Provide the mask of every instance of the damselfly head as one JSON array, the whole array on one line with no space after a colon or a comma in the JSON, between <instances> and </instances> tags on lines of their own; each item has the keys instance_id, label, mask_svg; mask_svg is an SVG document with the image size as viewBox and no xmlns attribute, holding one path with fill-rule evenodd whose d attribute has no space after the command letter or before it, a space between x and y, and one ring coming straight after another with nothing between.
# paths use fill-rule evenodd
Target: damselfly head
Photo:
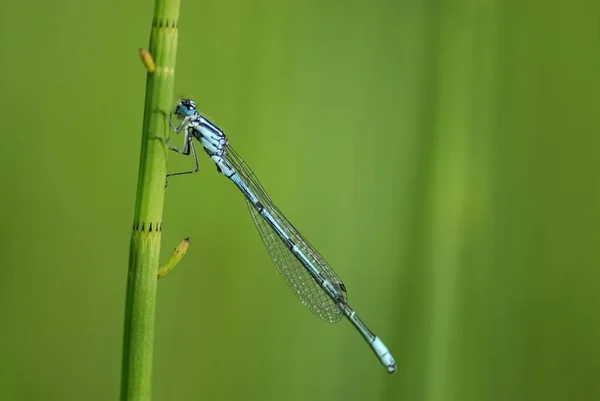
<instances>
[{"instance_id":1,"label":"damselfly head","mask_svg":"<svg viewBox=\"0 0 600 401\"><path fill-rule=\"evenodd\" d=\"M174 114L178 117L184 118L190 116L194 115L197 111L195 102L190 99L181 98L177 103L175 107Z\"/></svg>"}]
</instances>

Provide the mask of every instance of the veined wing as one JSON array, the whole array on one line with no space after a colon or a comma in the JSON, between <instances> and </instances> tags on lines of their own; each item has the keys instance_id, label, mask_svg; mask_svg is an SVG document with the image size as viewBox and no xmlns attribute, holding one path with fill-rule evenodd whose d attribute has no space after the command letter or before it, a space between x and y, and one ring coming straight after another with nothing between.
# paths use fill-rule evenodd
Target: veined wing
<instances>
[{"instance_id":1,"label":"veined wing","mask_svg":"<svg viewBox=\"0 0 600 401\"><path fill-rule=\"evenodd\" d=\"M273 229L263 218L251 203L247 200L248 206L253 220L269 254L283 278L298 298L309 310L322 319L333 323L339 321L343 315L337 305L314 279L304 266L300 263ZM225 159L237 173L240 178L260 201L263 206L273 217L297 246L320 272L322 276L334 286L346 303L347 299L346 288L338 276L322 257L276 207L250 168L243 160L231 147L227 145Z\"/></svg>"}]
</instances>

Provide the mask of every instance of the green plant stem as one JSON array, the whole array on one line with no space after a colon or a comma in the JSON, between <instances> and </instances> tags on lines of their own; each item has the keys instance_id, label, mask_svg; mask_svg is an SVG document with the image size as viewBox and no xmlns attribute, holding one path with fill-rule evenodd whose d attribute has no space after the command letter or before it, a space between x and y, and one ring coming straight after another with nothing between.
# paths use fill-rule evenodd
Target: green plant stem
<instances>
[{"instance_id":1,"label":"green plant stem","mask_svg":"<svg viewBox=\"0 0 600 401\"><path fill-rule=\"evenodd\" d=\"M154 136L164 137L167 127L164 116L155 110L170 110L173 98L180 0L156 0L149 45L149 51L154 59L156 69L152 72L148 71L147 78L136 204L130 247L123 348L121 395L121 401L147 401L151 400L153 350L157 277L159 263L167 155L163 141L157 140Z\"/></svg>"}]
</instances>

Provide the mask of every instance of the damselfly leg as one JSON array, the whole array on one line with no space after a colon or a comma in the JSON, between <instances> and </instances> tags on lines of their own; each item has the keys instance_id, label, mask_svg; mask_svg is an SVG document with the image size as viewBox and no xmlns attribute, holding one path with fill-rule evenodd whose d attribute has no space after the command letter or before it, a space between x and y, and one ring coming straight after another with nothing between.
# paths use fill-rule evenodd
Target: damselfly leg
<instances>
[{"instance_id":1,"label":"damselfly leg","mask_svg":"<svg viewBox=\"0 0 600 401\"><path fill-rule=\"evenodd\" d=\"M199 164L197 154L193 140L193 135L186 129L190 121L190 117L184 117L182 121L177 127L173 122L170 115L163 110L157 109L157 111L162 113L173 131L177 134L185 129L184 134L183 145L180 149L173 145L167 140L161 137L153 136L153 138L161 139L170 148L168 149L183 155L190 155L190 149L193 156L195 168L191 170L172 173L166 175L165 186L166 188L168 185L168 181L169 177L197 173L199 170Z\"/></svg>"},{"instance_id":2,"label":"damselfly leg","mask_svg":"<svg viewBox=\"0 0 600 401\"><path fill-rule=\"evenodd\" d=\"M181 150L173 146L169 145L169 149L183 155L190 155L190 148L194 158L195 168L194 170L184 171L173 173L167 174L166 179L167 181L165 185L166 186L168 182L168 178L173 176L198 173L199 169L199 164L195 146L192 140L193 138L186 133L185 138L185 142Z\"/></svg>"}]
</instances>

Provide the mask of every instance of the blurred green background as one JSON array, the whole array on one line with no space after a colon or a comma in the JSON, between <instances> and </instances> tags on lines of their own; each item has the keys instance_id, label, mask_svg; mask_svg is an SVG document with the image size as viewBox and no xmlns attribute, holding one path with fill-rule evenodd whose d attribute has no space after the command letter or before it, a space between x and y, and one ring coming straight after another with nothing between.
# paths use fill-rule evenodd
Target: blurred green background
<instances>
[{"instance_id":1,"label":"blurred green background","mask_svg":"<svg viewBox=\"0 0 600 401\"><path fill-rule=\"evenodd\" d=\"M154 400L600 400L600 272L599 267L600 169L600 4L596 1L314 1L182 1L176 92L196 98L199 108L224 130L284 212L329 261L348 286L350 302L397 357L398 373L389 377L349 323L327 324L312 316L293 296L271 263L240 195L203 155L199 175L174 180L167 190L162 245L164 261L182 237L193 238L184 261L159 286L155 351ZM127 262L138 170L145 76L137 50L148 43L153 1L55 1L0 2L0 111L3 125L0 147L2 272L0 276L0 400L111 400L118 399ZM170 155L170 171L189 167L193 160Z\"/></svg>"}]
</instances>

